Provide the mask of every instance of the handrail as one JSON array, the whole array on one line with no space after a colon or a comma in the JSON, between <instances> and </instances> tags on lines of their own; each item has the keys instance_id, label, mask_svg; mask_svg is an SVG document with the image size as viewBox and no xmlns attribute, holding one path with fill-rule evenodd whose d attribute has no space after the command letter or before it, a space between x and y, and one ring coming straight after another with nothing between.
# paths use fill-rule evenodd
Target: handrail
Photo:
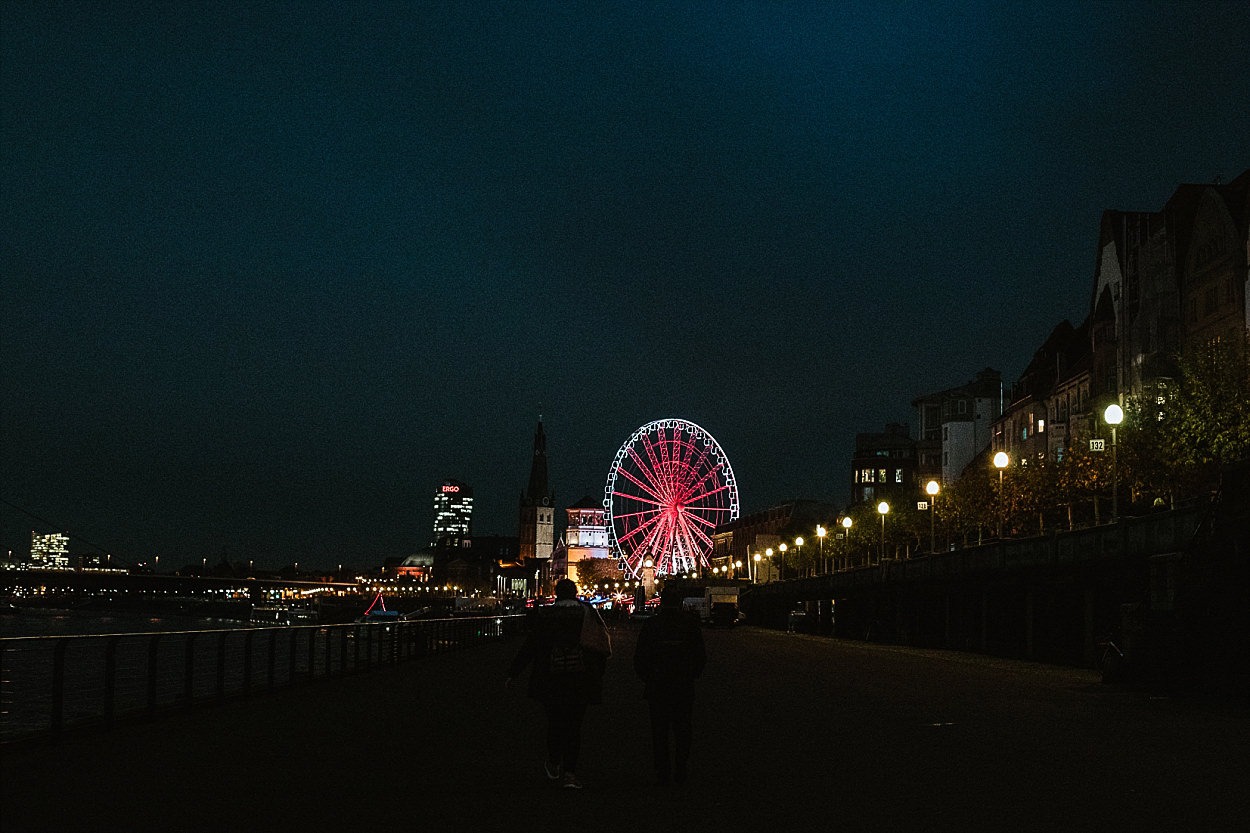
<instances>
[{"instance_id":1,"label":"handrail","mask_svg":"<svg viewBox=\"0 0 1250 833\"><path fill-rule=\"evenodd\" d=\"M304 683L329 676L341 676L509 637L524 630L524 614L321 625L310 624L240 628L0 638L0 745L21 741L55 739L67 730L111 725L126 718L152 718L164 712Z\"/></svg>"}]
</instances>

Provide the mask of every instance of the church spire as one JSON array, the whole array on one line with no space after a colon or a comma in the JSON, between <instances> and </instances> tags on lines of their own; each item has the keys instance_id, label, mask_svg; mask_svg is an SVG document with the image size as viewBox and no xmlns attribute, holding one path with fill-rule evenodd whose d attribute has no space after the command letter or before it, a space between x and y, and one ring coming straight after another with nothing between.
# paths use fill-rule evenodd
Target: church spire
<instances>
[{"instance_id":1,"label":"church spire","mask_svg":"<svg viewBox=\"0 0 1250 833\"><path fill-rule=\"evenodd\" d=\"M546 439L541 416L540 415L534 435L533 448L533 457L528 485L523 501L531 505L550 505L551 499L548 490L548 471L546 447Z\"/></svg>"}]
</instances>

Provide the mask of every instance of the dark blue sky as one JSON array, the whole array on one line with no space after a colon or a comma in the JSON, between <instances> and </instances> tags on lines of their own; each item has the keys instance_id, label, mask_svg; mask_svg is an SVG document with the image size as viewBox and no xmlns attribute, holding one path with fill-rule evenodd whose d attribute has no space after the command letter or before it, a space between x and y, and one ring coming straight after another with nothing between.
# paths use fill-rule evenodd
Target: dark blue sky
<instances>
[{"instance_id":1,"label":"dark blue sky","mask_svg":"<svg viewBox=\"0 0 1250 833\"><path fill-rule=\"evenodd\" d=\"M537 414L545 416L553 487L561 506L601 491L616 449L641 423L671 415L696 421L718 438L735 467L745 511L797 496L846 501L853 434L908 419L915 395L961 383L987 365L1014 379L1056 322L1085 316L1100 212L1107 208L1158 210L1178 183L1235 177L1250 160L1250 4L1234 3L264 3L8 3L0 4L0 354L3 396L0 497L124 558L256 558L259 563L375 563L426 543L434 488L446 476L475 486L478 532L513 534ZM25 553L35 520L0 505L1 546Z\"/></svg>"}]
</instances>

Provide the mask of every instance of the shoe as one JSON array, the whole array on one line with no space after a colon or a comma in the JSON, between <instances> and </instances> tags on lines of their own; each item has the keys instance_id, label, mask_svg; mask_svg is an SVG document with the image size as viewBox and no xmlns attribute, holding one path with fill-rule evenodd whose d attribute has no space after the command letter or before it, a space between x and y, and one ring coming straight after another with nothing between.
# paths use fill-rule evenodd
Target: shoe
<instances>
[{"instance_id":1,"label":"shoe","mask_svg":"<svg viewBox=\"0 0 1250 833\"><path fill-rule=\"evenodd\" d=\"M579 790L583 789L583 786L574 773L568 772L563 775L562 789L575 789Z\"/></svg>"},{"instance_id":2,"label":"shoe","mask_svg":"<svg viewBox=\"0 0 1250 833\"><path fill-rule=\"evenodd\" d=\"M547 779L552 781L559 780L562 774L562 766L559 764L554 764L550 762L544 762L544 769Z\"/></svg>"}]
</instances>

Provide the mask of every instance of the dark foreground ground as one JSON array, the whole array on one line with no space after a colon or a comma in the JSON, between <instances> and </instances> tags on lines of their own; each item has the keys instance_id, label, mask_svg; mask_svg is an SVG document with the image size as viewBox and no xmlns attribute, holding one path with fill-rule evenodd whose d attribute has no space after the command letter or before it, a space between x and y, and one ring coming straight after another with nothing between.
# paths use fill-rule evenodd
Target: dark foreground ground
<instances>
[{"instance_id":1,"label":"dark foreground ground","mask_svg":"<svg viewBox=\"0 0 1250 833\"><path fill-rule=\"evenodd\" d=\"M536 710L518 689L504 689L503 672L517 642L433 657L406 666L207 708L44 747L6 750L0 763L0 828L4 831L530 831L792 831L825 830L1071 831L1238 830L1250 816L1250 716L1245 708L1155 698L1105 689L1092 673L950 653L868 645L744 628L706 631L711 660L698 705L692 780L684 789L658 792L651 787L645 705L631 670L633 632L618 631L604 705L589 713L580 792L551 788L541 776L540 727Z\"/></svg>"}]
</instances>

